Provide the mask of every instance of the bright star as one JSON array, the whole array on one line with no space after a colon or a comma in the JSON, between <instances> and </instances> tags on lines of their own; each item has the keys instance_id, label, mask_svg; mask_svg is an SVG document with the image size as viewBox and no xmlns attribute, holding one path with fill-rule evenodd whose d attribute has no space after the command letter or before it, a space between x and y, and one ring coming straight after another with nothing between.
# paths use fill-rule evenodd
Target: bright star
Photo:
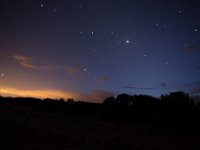
<instances>
[{"instance_id":1,"label":"bright star","mask_svg":"<svg viewBox=\"0 0 200 150\"><path fill-rule=\"evenodd\" d=\"M131 42L128 40L126 40L126 43L129 44Z\"/></svg>"}]
</instances>

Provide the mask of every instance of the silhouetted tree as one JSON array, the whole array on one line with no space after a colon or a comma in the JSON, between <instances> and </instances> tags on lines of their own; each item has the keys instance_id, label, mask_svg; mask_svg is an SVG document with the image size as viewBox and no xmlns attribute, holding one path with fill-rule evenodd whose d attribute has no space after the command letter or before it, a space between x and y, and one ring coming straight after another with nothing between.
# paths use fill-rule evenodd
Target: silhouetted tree
<instances>
[{"instance_id":1,"label":"silhouetted tree","mask_svg":"<svg viewBox=\"0 0 200 150\"><path fill-rule=\"evenodd\" d=\"M112 105L116 103L116 99L113 97L110 97L106 98L103 102L104 105Z\"/></svg>"},{"instance_id":2,"label":"silhouetted tree","mask_svg":"<svg viewBox=\"0 0 200 150\"><path fill-rule=\"evenodd\" d=\"M74 104L74 99L73 98L69 98L67 101L68 104Z\"/></svg>"},{"instance_id":3,"label":"silhouetted tree","mask_svg":"<svg viewBox=\"0 0 200 150\"><path fill-rule=\"evenodd\" d=\"M128 105L131 100L131 96L127 94L122 94L118 95L116 99L116 103L120 104L124 104Z\"/></svg>"}]
</instances>

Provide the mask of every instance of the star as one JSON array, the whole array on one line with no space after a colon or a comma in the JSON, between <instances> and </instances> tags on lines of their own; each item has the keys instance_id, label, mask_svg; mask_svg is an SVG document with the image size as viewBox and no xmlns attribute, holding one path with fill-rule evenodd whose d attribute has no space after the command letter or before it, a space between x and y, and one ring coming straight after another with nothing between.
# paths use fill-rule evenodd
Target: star
<instances>
[{"instance_id":1,"label":"star","mask_svg":"<svg viewBox=\"0 0 200 150\"><path fill-rule=\"evenodd\" d=\"M83 71L86 72L87 70L88 69L84 68Z\"/></svg>"},{"instance_id":2,"label":"star","mask_svg":"<svg viewBox=\"0 0 200 150\"><path fill-rule=\"evenodd\" d=\"M147 57L147 55L145 54L142 56Z\"/></svg>"},{"instance_id":3,"label":"star","mask_svg":"<svg viewBox=\"0 0 200 150\"><path fill-rule=\"evenodd\" d=\"M193 30L196 32L198 32L198 29Z\"/></svg>"},{"instance_id":4,"label":"star","mask_svg":"<svg viewBox=\"0 0 200 150\"><path fill-rule=\"evenodd\" d=\"M168 62L166 60L165 65L168 65Z\"/></svg>"},{"instance_id":5,"label":"star","mask_svg":"<svg viewBox=\"0 0 200 150\"><path fill-rule=\"evenodd\" d=\"M126 43L129 44L130 42L130 40L126 40Z\"/></svg>"},{"instance_id":6,"label":"star","mask_svg":"<svg viewBox=\"0 0 200 150\"><path fill-rule=\"evenodd\" d=\"M42 4L40 4L41 9L44 5Z\"/></svg>"},{"instance_id":7,"label":"star","mask_svg":"<svg viewBox=\"0 0 200 150\"><path fill-rule=\"evenodd\" d=\"M182 14L185 10L186 9L180 9L179 8L178 13Z\"/></svg>"},{"instance_id":8,"label":"star","mask_svg":"<svg viewBox=\"0 0 200 150\"><path fill-rule=\"evenodd\" d=\"M4 74L2 72L1 76L4 77Z\"/></svg>"}]
</instances>

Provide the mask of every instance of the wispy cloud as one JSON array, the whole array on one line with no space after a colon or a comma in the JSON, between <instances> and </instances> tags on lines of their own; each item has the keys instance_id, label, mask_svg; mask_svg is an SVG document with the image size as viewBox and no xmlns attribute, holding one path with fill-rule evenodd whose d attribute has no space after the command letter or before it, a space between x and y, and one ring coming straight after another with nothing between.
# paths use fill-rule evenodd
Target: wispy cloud
<instances>
[{"instance_id":1,"label":"wispy cloud","mask_svg":"<svg viewBox=\"0 0 200 150\"><path fill-rule=\"evenodd\" d=\"M162 83L161 81L160 86L164 88L167 87L167 83L163 82Z\"/></svg>"},{"instance_id":2,"label":"wispy cloud","mask_svg":"<svg viewBox=\"0 0 200 150\"><path fill-rule=\"evenodd\" d=\"M193 88L190 92L190 94L195 95L200 95L200 87L197 87Z\"/></svg>"},{"instance_id":3,"label":"wispy cloud","mask_svg":"<svg viewBox=\"0 0 200 150\"><path fill-rule=\"evenodd\" d=\"M107 81L111 80L111 78L106 76L101 76L103 77L99 77L98 80L101 81Z\"/></svg>"},{"instance_id":4,"label":"wispy cloud","mask_svg":"<svg viewBox=\"0 0 200 150\"><path fill-rule=\"evenodd\" d=\"M68 66L67 65L63 66L63 69L66 70L69 75L74 75L80 72L80 69L76 67Z\"/></svg>"},{"instance_id":5,"label":"wispy cloud","mask_svg":"<svg viewBox=\"0 0 200 150\"><path fill-rule=\"evenodd\" d=\"M191 52L200 51L200 45L192 45L194 46L190 46L185 48L186 50Z\"/></svg>"},{"instance_id":6,"label":"wispy cloud","mask_svg":"<svg viewBox=\"0 0 200 150\"><path fill-rule=\"evenodd\" d=\"M33 69L44 70L48 70L52 67L48 66L36 65L33 64L33 59L29 57L20 55L15 55L13 56L16 61L21 65L26 68Z\"/></svg>"},{"instance_id":7,"label":"wispy cloud","mask_svg":"<svg viewBox=\"0 0 200 150\"><path fill-rule=\"evenodd\" d=\"M14 55L14 59L17 60L18 63L23 66L27 68L35 68L37 67L33 65L33 59L32 58L20 55Z\"/></svg>"},{"instance_id":8,"label":"wispy cloud","mask_svg":"<svg viewBox=\"0 0 200 150\"><path fill-rule=\"evenodd\" d=\"M87 94L85 98L90 100L94 100L96 102L101 102L107 98L108 97L115 96L115 93L109 91L101 90L93 90L91 93Z\"/></svg>"},{"instance_id":9,"label":"wispy cloud","mask_svg":"<svg viewBox=\"0 0 200 150\"><path fill-rule=\"evenodd\" d=\"M40 70L48 71L53 70L63 70L68 71L66 72L70 75L74 75L80 72L80 69L76 67L68 65L36 65L34 62L33 58L21 55L14 55L13 57L18 63L19 64L24 67L26 68Z\"/></svg>"},{"instance_id":10,"label":"wispy cloud","mask_svg":"<svg viewBox=\"0 0 200 150\"><path fill-rule=\"evenodd\" d=\"M138 90L136 89L141 90L153 90L157 88L149 87L138 87L130 86L126 86L123 88L130 89L134 89Z\"/></svg>"}]
</instances>

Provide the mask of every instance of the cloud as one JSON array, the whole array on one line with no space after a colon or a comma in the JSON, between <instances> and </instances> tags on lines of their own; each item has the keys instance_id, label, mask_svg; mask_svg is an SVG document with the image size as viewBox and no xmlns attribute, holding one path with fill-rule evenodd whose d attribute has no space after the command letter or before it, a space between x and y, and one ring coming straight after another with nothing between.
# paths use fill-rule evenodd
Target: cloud
<instances>
[{"instance_id":1,"label":"cloud","mask_svg":"<svg viewBox=\"0 0 200 150\"><path fill-rule=\"evenodd\" d=\"M199 95L200 97L200 81L196 81L196 82L193 87L193 89L192 87L189 93L192 95Z\"/></svg>"},{"instance_id":2,"label":"cloud","mask_svg":"<svg viewBox=\"0 0 200 150\"><path fill-rule=\"evenodd\" d=\"M193 88L190 92L190 94L195 95L200 95L200 87L197 87Z\"/></svg>"},{"instance_id":3,"label":"cloud","mask_svg":"<svg viewBox=\"0 0 200 150\"><path fill-rule=\"evenodd\" d=\"M115 95L111 92L102 90L94 90L89 93L84 93L68 91L61 90L47 89L28 90L14 88L6 87L1 87L0 90L0 94L1 96L10 97L28 97L44 99L47 98L58 99L62 99L60 98L67 100L68 98L72 98L76 100L81 100L91 102L95 102L100 103L106 98Z\"/></svg>"},{"instance_id":4,"label":"cloud","mask_svg":"<svg viewBox=\"0 0 200 150\"><path fill-rule=\"evenodd\" d=\"M50 70L50 68L52 67L48 66L34 65L33 63L33 59L32 58L20 55L15 55L13 56L16 61L21 65L24 67L31 69L46 70Z\"/></svg>"},{"instance_id":5,"label":"cloud","mask_svg":"<svg viewBox=\"0 0 200 150\"><path fill-rule=\"evenodd\" d=\"M63 70L67 71L68 74L71 75L71 76L76 74L80 72L80 69L79 68L68 65L56 65L52 66L48 65L36 65L33 63L33 59L29 57L20 55L14 55L13 58L22 66L26 68L40 70L48 71L53 70Z\"/></svg>"},{"instance_id":6,"label":"cloud","mask_svg":"<svg viewBox=\"0 0 200 150\"><path fill-rule=\"evenodd\" d=\"M185 48L186 50L191 52L200 51L200 45L193 45L195 46L190 46Z\"/></svg>"},{"instance_id":7,"label":"cloud","mask_svg":"<svg viewBox=\"0 0 200 150\"><path fill-rule=\"evenodd\" d=\"M126 86L123 88L130 89L134 89L138 90L136 89L141 90L153 90L157 88L149 87L138 87L130 86Z\"/></svg>"},{"instance_id":8,"label":"cloud","mask_svg":"<svg viewBox=\"0 0 200 150\"><path fill-rule=\"evenodd\" d=\"M167 83L163 82L162 83L161 81L160 86L164 88L167 87Z\"/></svg>"},{"instance_id":9,"label":"cloud","mask_svg":"<svg viewBox=\"0 0 200 150\"><path fill-rule=\"evenodd\" d=\"M80 72L80 69L76 67L68 66L66 65L62 68L65 70L66 70L69 75L74 75Z\"/></svg>"},{"instance_id":10,"label":"cloud","mask_svg":"<svg viewBox=\"0 0 200 150\"><path fill-rule=\"evenodd\" d=\"M14 55L14 59L18 61L19 64L27 68L35 68L37 67L33 65L33 61L32 58L19 55Z\"/></svg>"},{"instance_id":11,"label":"cloud","mask_svg":"<svg viewBox=\"0 0 200 150\"><path fill-rule=\"evenodd\" d=\"M183 87L190 88L194 85L190 83L186 83L188 84L183 84Z\"/></svg>"},{"instance_id":12,"label":"cloud","mask_svg":"<svg viewBox=\"0 0 200 150\"><path fill-rule=\"evenodd\" d=\"M103 101L104 100L108 97L115 96L116 94L112 92L103 90L93 90L92 92L84 96L86 97L84 97L87 101L87 98L90 102L92 99L94 102L98 102L98 103Z\"/></svg>"},{"instance_id":13,"label":"cloud","mask_svg":"<svg viewBox=\"0 0 200 150\"><path fill-rule=\"evenodd\" d=\"M103 77L99 77L98 80L101 81L107 81L111 80L111 78L106 76L101 76Z\"/></svg>"}]
</instances>

